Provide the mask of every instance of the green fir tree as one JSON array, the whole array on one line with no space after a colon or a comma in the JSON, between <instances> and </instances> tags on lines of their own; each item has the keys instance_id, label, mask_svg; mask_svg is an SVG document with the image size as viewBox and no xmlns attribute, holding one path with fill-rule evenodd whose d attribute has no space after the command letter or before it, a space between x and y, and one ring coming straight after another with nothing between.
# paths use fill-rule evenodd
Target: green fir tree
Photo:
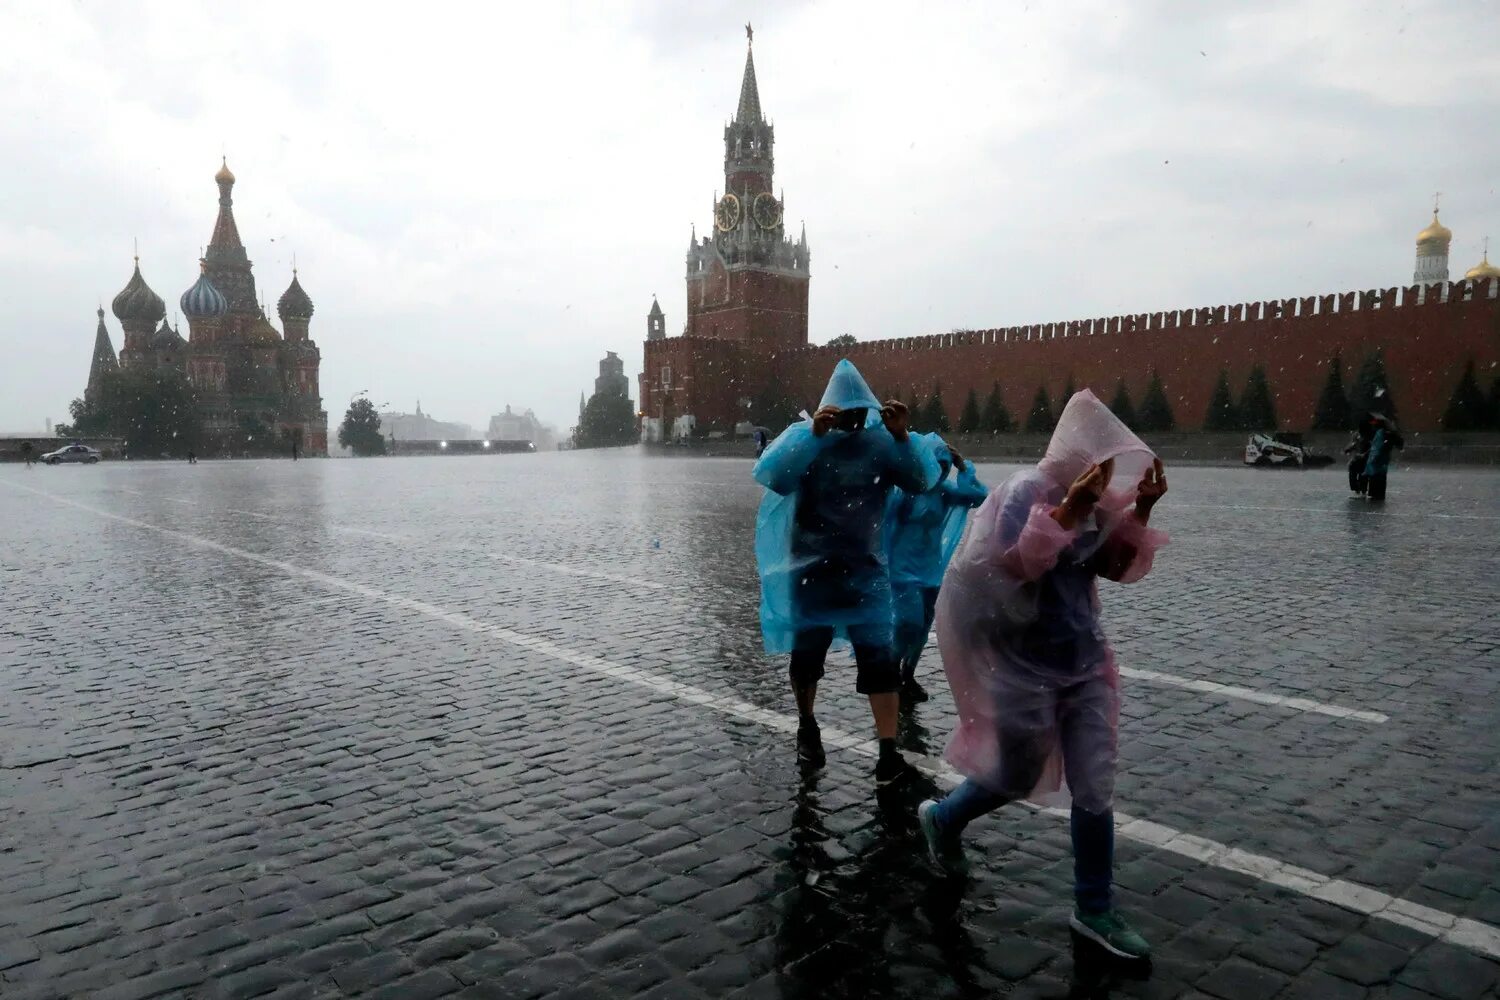
<instances>
[{"instance_id":1,"label":"green fir tree","mask_svg":"<svg viewBox=\"0 0 1500 1000\"><path fill-rule=\"evenodd\" d=\"M1056 427L1056 420L1045 385L1041 385L1038 389L1026 421L1025 431L1032 433L1049 433Z\"/></svg>"},{"instance_id":2,"label":"green fir tree","mask_svg":"<svg viewBox=\"0 0 1500 1000\"><path fill-rule=\"evenodd\" d=\"M958 431L962 434L970 434L977 433L982 427L982 417L976 392L972 387L968 392L958 425Z\"/></svg>"},{"instance_id":3,"label":"green fir tree","mask_svg":"<svg viewBox=\"0 0 1500 1000\"><path fill-rule=\"evenodd\" d=\"M1242 429L1254 432L1274 432L1278 425L1273 396L1263 366L1257 363L1252 368L1239 404L1239 413Z\"/></svg>"},{"instance_id":4,"label":"green fir tree","mask_svg":"<svg viewBox=\"0 0 1500 1000\"><path fill-rule=\"evenodd\" d=\"M1139 431L1146 433L1161 433L1170 432L1175 429L1175 417L1158 371L1153 369L1151 379L1138 414Z\"/></svg>"},{"instance_id":5,"label":"green fir tree","mask_svg":"<svg viewBox=\"0 0 1500 1000\"><path fill-rule=\"evenodd\" d=\"M1357 377L1352 397L1355 421L1362 420L1369 412L1379 413L1394 420L1396 416L1396 404L1389 387L1389 382L1381 350L1377 350L1365 358Z\"/></svg>"},{"instance_id":6,"label":"green fir tree","mask_svg":"<svg viewBox=\"0 0 1500 1000\"><path fill-rule=\"evenodd\" d=\"M1336 354L1329 362L1328 376L1318 401L1312 426L1313 430L1334 431L1347 431L1355 425L1351 410L1350 403L1343 384L1341 355Z\"/></svg>"},{"instance_id":7,"label":"green fir tree","mask_svg":"<svg viewBox=\"0 0 1500 1000\"><path fill-rule=\"evenodd\" d=\"M923 422L925 431L943 434L949 433L951 428L942 399L940 384L935 383L932 394L925 405Z\"/></svg>"},{"instance_id":8,"label":"green fir tree","mask_svg":"<svg viewBox=\"0 0 1500 1000\"><path fill-rule=\"evenodd\" d=\"M1138 429L1139 422L1136 411L1123 378L1118 380L1116 392L1110 406L1111 411L1128 427L1134 430Z\"/></svg>"},{"instance_id":9,"label":"green fir tree","mask_svg":"<svg viewBox=\"0 0 1500 1000\"><path fill-rule=\"evenodd\" d=\"M1203 420L1203 430L1208 431L1230 431L1242 429L1239 412L1234 402L1229 384L1227 371L1222 370L1214 389Z\"/></svg>"},{"instance_id":10,"label":"green fir tree","mask_svg":"<svg viewBox=\"0 0 1500 1000\"><path fill-rule=\"evenodd\" d=\"M987 399L983 413L981 425L982 429L992 434L1009 433L1015 428L1012 418L1004 404L999 382L996 381Z\"/></svg>"},{"instance_id":11,"label":"green fir tree","mask_svg":"<svg viewBox=\"0 0 1500 1000\"><path fill-rule=\"evenodd\" d=\"M1473 431L1485 429L1491 426L1489 404L1476 379L1474 362L1471 358L1466 364L1462 376L1451 397L1442 422L1445 431Z\"/></svg>"}]
</instances>

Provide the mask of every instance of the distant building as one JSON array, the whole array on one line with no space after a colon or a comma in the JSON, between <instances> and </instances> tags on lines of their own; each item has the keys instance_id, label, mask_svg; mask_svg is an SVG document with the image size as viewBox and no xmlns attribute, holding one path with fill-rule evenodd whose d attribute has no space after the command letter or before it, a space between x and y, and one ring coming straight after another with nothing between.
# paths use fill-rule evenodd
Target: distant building
<instances>
[{"instance_id":1,"label":"distant building","mask_svg":"<svg viewBox=\"0 0 1500 1000\"><path fill-rule=\"evenodd\" d=\"M630 379L625 375L623 362L614 351L608 351L599 364L599 375L595 381L595 394L612 395L629 398Z\"/></svg>"},{"instance_id":2,"label":"distant building","mask_svg":"<svg viewBox=\"0 0 1500 1000\"><path fill-rule=\"evenodd\" d=\"M487 437L493 441L528 441L539 450L553 450L558 441L555 429L542 423L530 409L517 413L507 404L504 413L494 415L490 418Z\"/></svg>"},{"instance_id":3,"label":"distant building","mask_svg":"<svg viewBox=\"0 0 1500 1000\"><path fill-rule=\"evenodd\" d=\"M381 433L389 439L394 436L396 441L437 440L458 440L471 439L476 436L472 427L464 423L439 421L428 414L424 414L418 400L415 413L391 412L380 413Z\"/></svg>"}]
</instances>

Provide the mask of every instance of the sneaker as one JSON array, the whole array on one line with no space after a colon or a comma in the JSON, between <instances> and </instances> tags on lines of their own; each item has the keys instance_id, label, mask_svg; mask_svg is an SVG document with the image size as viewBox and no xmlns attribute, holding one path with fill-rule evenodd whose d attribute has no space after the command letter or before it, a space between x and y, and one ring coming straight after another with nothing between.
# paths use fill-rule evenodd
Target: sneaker
<instances>
[{"instance_id":1,"label":"sneaker","mask_svg":"<svg viewBox=\"0 0 1500 1000\"><path fill-rule=\"evenodd\" d=\"M820 729L815 721L808 720L800 723L797 734L797 750L799 762L810 768L822 768L827 760L821 740Z\"/></svg>"},{"instance_id":2,"label":"sneaker","mask_svg":"<svg viewBox=\"0 0 1500 1000\"><path fill-rule=\"evenodd\" d=\"M930 799L922 802L918 807L917 816L927 848L929 857L935 867L945 875L957 878L966 877L969 873L969 863L961 844L955 839L945 839L938 830L936 817L933 812L939 803Z\"/></svg>"},{"instance_id":3,"label":"sneaker","mask_svg":"<svg viewBox=\"0 0 1500 1000\"><path fill-rule=\"evenodd\" d=\"M907 680L900 689L900 699L903 704L915 704L929 701L929 695L921 685L914 680Z\"/></svg>"},{"instance_id":4,"label":"sneaker","mask_svg":"<svg viewBox=\"0 0 1500 1000\"><path fill-rule=\"evenodd\" d=\"M1084 937L1096 943L1114 955L1128 959L1144 959L1150 957L1150 947L1143 937L1131 928L1115 910L1097 914L1088 914L1075 910L1070 920L1071 928Z\"/></svg>"},{"instance_id":5,"label":"sneaker","mask_svg":"<svg viewBox=\"0 0 1500 1000\"><path fill-rule=\"evenodd\" d=\"M916 775L918 771L898 752L892 752L882 756L878 759L875 771L876 786L882 788Z\"/></svg>"}]
</instances>

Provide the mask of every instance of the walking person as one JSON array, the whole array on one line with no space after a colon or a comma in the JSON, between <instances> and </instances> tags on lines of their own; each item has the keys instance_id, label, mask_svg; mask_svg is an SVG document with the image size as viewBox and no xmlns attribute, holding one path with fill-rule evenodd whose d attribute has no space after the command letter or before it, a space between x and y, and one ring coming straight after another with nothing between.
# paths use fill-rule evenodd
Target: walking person
<instances>
[{"instance_id":1,"label":"walking person","mask_svg":"<svg viewBox=\"0 0 1500 1000\"><path fill-rule=\"evenodd\" d=\"M1349 487L1352 493L1362 496L1366 493L1368 484L1365 475L1365 468L1368 462L1370 445L1375 429L1375 415L1371 414L1361 421L1358 428L1351 433L1351 438L1343 453L1351 456L1348 465L1348 473Z\"/></svg>"},{"instance_id":2,"label":"walking person","mask_svg":"<svg viewBox=\"0 0 1500 1000\"><path fill-rule=\"evenodd\" d=\"M1364 472L1364 477L1367 484L1367 498L1372 502L1383 502L1385 498L1390 459L1393 451L1404 447L1404 441L1393 420L1382 415L1371 415L1375 422L1375 429L1371 442Z\"/></svg>"},{"instance_id":3,"label":"walking person","mask_svg":"<svg viewBox=\"0 0 1500 1000\"><path fill-rule=\"evenodd\" d=\"M912 770L894 747L899 715L899 669L893 654L891 587L882 537L888 492L896 486L920 495L936 485L939 471L932 453L908 433L908 408L895 400L882 405L848 359L838 362L815 415L790 426L769 446L754 468L753 477L767 490L757 517L756 554L762 588L761 617L766 653L790 655L790 680L799 715L798 757L808 768L822 767L826 758L813 708L826 657L836 638L853 644L857 691L868 696L880 744L875 780L880 787L907 775Z\"/></svg>"},{"instance_id":4,"label":"walking person","mask_svg":"<svg viewBox=\"0 0 1500 1000\"><path fill-rule=\"evenodd\" d=\"M34 468L34 447L30 441L26 441L21 444L20 450L24 459L25 465L28 470Z\"/></svg>"},{"instance_id":5,"label":"walking person","mask_svg":"<svg viewBox=\"0 0 1500 1000\"><path fill-rule=\"evenodd\" d=\"M967 871L959 836L969 822L1019 798L1060 805L1071 794L1071 831L1075 872L1075 907L1070 926L1119 957L1147 958L1150 946L1115 912L1112 890L1114 827L1112 806L1117 757L1119 682L1114 656L1100 625L1096 578L1132 583L1146 576L1167 536L1147 526L1155 503L1168 491L1162 464L1149 449L1087 389L1068 401L1045 455L1036 468L1016 474L985 501L948 569L938 603L937 622L941 653L958 710L958 727L947 748L947 759L967 780L941 801L922 802L917 814L932 861L951 875Z\"/></svg>"},{"instance_id":6,"label":"walking person","mask_svg":"<svg viewBox=\"0 0 1500 1000\"><path fill-rule=\"evenodd\" d=\"M967 461L935 433L920 436L935 458L940 469L938 487L923 494L912 494L898 488L891 491L887 514L887 545L893 597L895 651L901 666L900 700L904 707L927 701L928 695L914 674L930 634L939 591L946 566L961 537L969 510L982 504L989 493Z\"/></svg>"}]
</instances>

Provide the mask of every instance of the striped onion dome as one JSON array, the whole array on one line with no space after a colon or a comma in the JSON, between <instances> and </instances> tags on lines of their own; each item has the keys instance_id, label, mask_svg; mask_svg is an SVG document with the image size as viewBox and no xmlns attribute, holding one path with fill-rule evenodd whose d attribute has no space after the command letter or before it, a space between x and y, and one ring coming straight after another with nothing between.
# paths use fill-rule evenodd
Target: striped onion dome
<instances>
[{"instance_id":1,"label":"striped onion dome","mask_svg":"<svg viewBox=\"0 0 1500 1000\"><path fill-rule=\"evenodd\" d=\"M128 284L112 301L112 312L122 322L148 322L153 324L161 320L165 315L165 306L163 300L147 285L142 276L137 258L133 275Z\"/></svg>"},{"instance_id":2,"label":"striped onion dome","mask_svg":"<svg viewBox=\"0 0 1500 1000\"><path fill-rule=\"evenodd\" d=\"M227 299L208 279L206 273L200 273L200 277L194 285L181 295L180 304L183 314L192 319L221 317L228 311Z\"/></svg>"}]
</instances>

